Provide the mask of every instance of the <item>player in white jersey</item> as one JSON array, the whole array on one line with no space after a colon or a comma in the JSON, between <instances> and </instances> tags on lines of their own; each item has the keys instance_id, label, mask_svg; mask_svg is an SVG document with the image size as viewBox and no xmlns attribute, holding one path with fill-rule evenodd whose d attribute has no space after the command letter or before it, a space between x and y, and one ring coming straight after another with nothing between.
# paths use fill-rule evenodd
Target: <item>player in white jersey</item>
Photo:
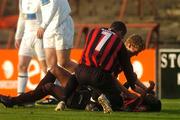
<instances>
[{"instance_id":1,"label":"player in white jersey","mask_svg":"<svg viewBox=\"0 0 180 120\"><path fill-rule=\"evenodd\" d=\"M42 21L42 17L40 4L40 0L19 0L19 16L16 34L15 35L15 47L20 49L18 54L19 58L18 69L18 83L17 90L18 94L24 93L25 91L26 84L28 79L28 67L31 60L34 55L38 55L37 56L38 59L43 72L46 73L47 66L46 66L44 49L43 48L43 41L38 38L37 37L37 31Z\"/></svg>"},{"instance_id":2,"label":"player in white jersey","mask_svg":"<svg viewBox=\"0 0 180 120\"><path fill-rule=\"evenodd\" d=\"M70 60L70 52L72 47L73 47L74 27L73 21L70 15L71 11L71 9L67 0L41 0L42 18L42 23L37 33L38 38L43 38L43 42L45 50L46 59L48 67L50 68L53 66L57 65L57 64L69 71L72 72L74 72L74 67L75 69L76 65L77 64Z\"/></svg>"}]
</instances>

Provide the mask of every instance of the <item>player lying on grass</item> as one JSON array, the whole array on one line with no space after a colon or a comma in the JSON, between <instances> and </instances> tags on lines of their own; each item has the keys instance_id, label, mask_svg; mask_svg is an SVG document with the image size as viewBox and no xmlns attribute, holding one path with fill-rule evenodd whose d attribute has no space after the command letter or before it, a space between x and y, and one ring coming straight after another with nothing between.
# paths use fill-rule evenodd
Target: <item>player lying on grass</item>
<instances>
[{"instance_id":1,"label":"player lying on grass","mask_svg":"<svg viewBox=\"0 0 180 120\"><path fill-rule=\"evenodd\" d=\"M70 78L71 74L66 71L65 70L61 68L56 66L51 69L41 81L35 90L31 91L16 97L9 97L1 95L0 100L6 107L13 107L15 105L21 105L25 103L33 102L42 98L46 96L47 95L52 95L58 99L61 100L63 95L63 88L58 86L56 86L53 84L56 77L60 80L68 80L66 79ZM62 78L62 77L59 78L60 75L58 74L63 74L63 76L66 76ZM57 72L60 71L62 72Z\"/></svg>"},{"instance_id":2,"label":"player lying on grass","mask_svg":"<svg viewBox=\"0 0 180 120\"><path fill-rule=\"evenodd\" d=\"M161 109L161 102L154 96L152 91L154 87L151 87L154 85L150 85L149 90L147 93L142 92L140 97L135 94L129 92L128 93L126 88L121 88L122 92L121 95L123 98L123 106L121 106L121 101L117 101L113 104L112 109L115 111L130 111L134 112L151 111L160 111ZM31 103L43 98L47 95L52 95L58 99L61 100L63 96L62 92L64 89L63 87L54 85L53 83L47 83L38 88L33 91L31 91L16 97L12 97L0 95L0 102L7 107L13 107L14 105L18 105L20 106L27 103ZM88 111L101 111L102 107L96 102L95 103L91 101L91 93L97 90L89 86L87 87L84 86L79 88L69 97L67 104L68 109L69 108L76 109L84 109ZM55 77L53 77L52 80L55 80ZM116 95L115 97L111 99L116 99ZM48 76L44 77L47 78L47 77ZM109 96L106 97L109 98Z\"/></svg>"},{"instance_id":3,"label":"player lying on grass","mask_svg":"<svg viewBox=\"0 0 180 120\"><path fill-rule=\"evenodd\" d=\"M124 105L121 109L124 111L139 112L144 112L148 111L153 112L157 112L161 111L161 101L155 96L155 92L153 91L154 87L155 84L151 81L148 83L150 83L150 88L149 86L148 91L144 92L146 93L142 92L141 91L140 96L137 96L133 98L131 98L125 95L122 95L124 99ZM125 86L127 87L127 83Z\"/></svg>"},{"instance_id":4,"label":"player lying on grass","mask_svg":"<svg viewBox=\"0 0 180 120\"><path fill-rule=\"evenodd\" d=\"M157 112L161 111L161 101L156 97L154 92L153 90L155 85L154 82L150 81L149 84L150 84L148 90L146 91L142 90L142 89L137 87L136 90L137 88L138 93L132 92L134 93L127 91L129 90L125 87L129 87L128 83L125 83L123 87L120 83L119 86L121 87L120 89L122 90L121 95L123 98L123 106L119 106L121 105L117 102L119 101L113 103L112 107L113 111L120 111L137 112ZM96 102L89 101L91 102L87 103L86 101L87 104L85 108L85 110L90 111L98 111L102 110L101 106ZM78 107L76 103L73 102L73 106L75 106L75 103L77 107ZM116 96L112 96L114 97L110 99L116 99ZM109 98L109 96L105 96L108 98ZM83 103L82 106L84 105Z\"/></svg>"}]
</instances>

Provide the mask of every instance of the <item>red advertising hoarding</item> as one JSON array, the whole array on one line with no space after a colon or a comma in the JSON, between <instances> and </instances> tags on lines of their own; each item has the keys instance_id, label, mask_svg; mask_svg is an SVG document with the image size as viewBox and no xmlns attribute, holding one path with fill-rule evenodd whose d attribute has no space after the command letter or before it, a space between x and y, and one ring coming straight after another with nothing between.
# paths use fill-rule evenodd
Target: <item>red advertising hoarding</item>
<instances>
[{"instance_id":1,"label":"red advertising hoarding","mask_svg":"<svg viewBox=\"0 0 180 120\"><path fill-rule=\"evenodd\" d=\"M14 96L18 95L17 94L16 90L17 88L17 74L18 54L17 50L0 50L0 94L4 94ZM135 72L136 72L138 77L143 83L147 85L148 81L151 80L156 81L155 78L156 80L155 72L156 74L155 65L155 50L153 49L148 49L146 50L145 50L137 56L133 57L132 60L133 67ZM30 64L29 69L29 79L27 84L26 91L28 91L34 89L39 82L41 78L41 73L39 64L37 60L35 59L33 59ZM77 61L78 61L81 56L82 49L73 49L71 53L71 58ZM124 84L125 78L123 74L123 73L119 75L118 79Z\"/></svg>"}]
</instances>

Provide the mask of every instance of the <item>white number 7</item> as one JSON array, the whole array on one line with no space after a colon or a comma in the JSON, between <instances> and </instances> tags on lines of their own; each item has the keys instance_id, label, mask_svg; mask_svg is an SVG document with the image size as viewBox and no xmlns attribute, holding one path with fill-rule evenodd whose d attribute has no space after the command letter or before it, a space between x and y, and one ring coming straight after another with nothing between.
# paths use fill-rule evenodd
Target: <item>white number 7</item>
<instances>
[{"instance_id":1,"label":"white number 7","mask_svg":"<svg viewBox=\"0 0 180 120\"><path fill-rule=\"evenodd\" d=\"M107 40L111 37L112 33L105 31L102 32L102 33L104 36L98 44L95 49L96 51L100 51L105 43L106 43Z\"/></svg>"}]
</instances>

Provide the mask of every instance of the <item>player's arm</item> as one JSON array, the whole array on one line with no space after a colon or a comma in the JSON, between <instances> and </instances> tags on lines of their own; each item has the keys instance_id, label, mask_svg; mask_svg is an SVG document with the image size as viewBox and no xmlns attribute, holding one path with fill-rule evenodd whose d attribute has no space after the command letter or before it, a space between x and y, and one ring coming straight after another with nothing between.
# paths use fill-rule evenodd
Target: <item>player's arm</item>
<instances>
[{"instance_id":1,"label":"player's arm","mask_svg":"<svg viewBox=\"0 0 180 120\"><path fill-rule=\"evenodd\" d=\"M126 78L127 80L127 81L132 89L135 88L136 77L134 75L132 64L131 64L129 55L128 54L127 50L124 44L123 44L121 49L118 55L119 57L119 62Z\"/></svg>"},{"instance_id":2,"label":"player's arm","mask_svg":"<svg viewBox=\"0 0 180 120\"><path fill-rule=\"evenodd\" d=\"M136 79L135 84L139 87L145 91L147 91L148 88L139 80L138 80L137 76Z\"/></svg>"},{"instance_id":3,"label":"player's arm","mask_svg":"<svg viewBox=\"0 0 180 120\"><path fill-rule=\"evenodd\" d=\"M136 73L134 73L134 74L136 78L136 82L135 83L138 89L139 88L142 94L144 91L145 95L147 93L153 93L154 94L153 90L155 86L155 83L153 81L149 81L149 87L146 87L137 77Z\"/></svg>"},{"instance_id":4,"label":"player's arm","mask_svg":"<svg viewBox=\"0 0 180 120\"><path fill-rule=\"evenodd\" d=\"M148 89L142 82L138 80L137 75L133 72L133 68L131 63L130 61L130 57L128 55L127 50L124 45L123 47L122 45L122 50L120 51L119 56L120 57L119 60L120 63L123 71L124 71L124 74L127 80L127 81L132 89L133 90L140 93L146 93L144 92L148 91ZM139 87L139 89L135 87L135 86Z\"/></svg>"},{"instance_id":5,"label":"player's arm","mask_svg":"<svg viewBox=\"0 0 180 120\"><path fill-rule=\"evenodd\" d=\"M41 0L41 10L43 15L45 15L45 14L47 11L47 9L49 14L46 14L46 18L44 20L44 16L41 24L41 28L43 28L45 30L52 20L56 13L58 8L57 0Z\"/></svg>"},{"instance_id":6,"label":"player's arm","mask_svg":"<svg viewBox=\"0 0 180 120\"><path fill-rule=\"evenodd\" d=\"M135 94L130 92L126 87L119 82L118 81L117 79L116 82L116 83L121 91L122 91L123 95L123 97L132 99L137 97L137 95L135 95Z\"/></svg>"},{"instance_id":7,"label":"player's arm","mask_svg":"<svg viewBox=\"0 0 180 120\"><path fill-rule=\"evenodd\" d=\"M42 39L45 31L47 27L50 23L55 15L58 8L57 5L56 0L41 0L41 4L42 18L42 22L37 32L37 37L40 39Z\"/></svg>"},{"instance_id":8,"label":"player's arm","mask_svg":"<svg viewBox=\"0 0 180 120\"><path fill-rule=\"evenodd\" d=\"M21 40L23 36L25 27L25 20L24 16L22 12L21 5L22 7L21 2L22 4L21 0L20 0L19 5L19 16L18 20L17 27L15 35L15 47L18 48L19 48Z\"/></svg>"},{"instance_id":9,"label":"player's arm","mask_svg":"<svg viewBox=\"0 0 180 120\"><path fill-rule=\"evenodd\" d=\"M147 93L150 94L154 95L155 94L153 90L155 86L155 83L153 81L149 81L149 87L145 89L144 89L141 87L137 85L134 86L136 87L132 90L142 96L145 96ZM129 86L128 82L127 81L124 85L128 90Z\"/></svg>"}]
</instances>

